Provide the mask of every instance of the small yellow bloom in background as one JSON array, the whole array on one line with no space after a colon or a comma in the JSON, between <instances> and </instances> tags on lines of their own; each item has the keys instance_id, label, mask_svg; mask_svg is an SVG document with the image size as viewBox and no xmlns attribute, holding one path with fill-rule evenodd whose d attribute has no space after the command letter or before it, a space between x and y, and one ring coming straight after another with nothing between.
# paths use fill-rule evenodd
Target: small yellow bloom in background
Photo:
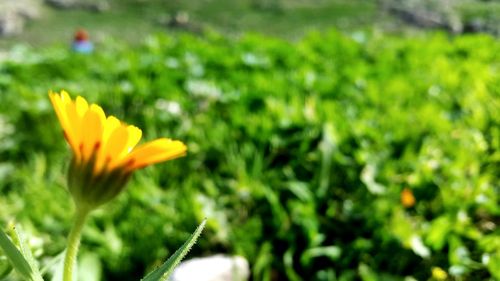
<instances>
[{"instance_id":1,"label":"small yellow bloom in background","mask_svg":"<svg viewBox=\"0 0 500 281\"><path fill-rule=\"evenodd\" d=\"M68 182L68 188L74 199L77 207L90 210L114 198L124 187L133 171L160 162L171 160L185 155L187 149L184 143L180 141L162 138L140 145L136 147L142 136L142 131L137 127L125 124L113 116L106 116L102 108L95 104L89 105L85 99L79 96L74 101L65 90L60 93L49 92L49 96L58 118L63 129L64 135L73 152L73 158L69 169Z\"/></svg>"},{"instance_id":2,"label":"small yellow bloom in background","mask_svg":"<svg viewBox=\"0 0 500 281\"><path fill-rule=\"evenodd\" d=\"M416 202L416 200L412 192L409 188L404 188L402 192L401 193L401 198L400 198L402 205L406 208L410 208L414 206Z\"/></svg>"},{"instance_id":3,"label":"small yellow bloom in background","mask_svg":"<svg viewBox=\"0 0 500 281\"><path fill-rule=\"evenodd\" d=\"M447 279L448 275L447 274L442 268L438 267L432 267L432 277L434 280L438 280L442 281Z\"/></svg>"}]
</instances>

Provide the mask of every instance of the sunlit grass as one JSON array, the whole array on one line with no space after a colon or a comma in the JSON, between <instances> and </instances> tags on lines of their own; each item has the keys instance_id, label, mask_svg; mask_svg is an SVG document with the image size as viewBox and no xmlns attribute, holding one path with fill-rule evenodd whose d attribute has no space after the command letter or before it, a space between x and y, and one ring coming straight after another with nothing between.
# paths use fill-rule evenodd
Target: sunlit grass
<instances>
[{"instance_id":1,"label":"sunlit grass","mask_svg":"<svg viewBox=\"0 0 500 281\"><path fill-rule=\"evenodd\" d=\"M363 0L347 1L343 0L329 1L315 1L311 3L305 3L301 1L279 1L279 8L273 8L265 5L261 7L255 3L267 1L238 1L222 0L200 1L173 1L153 0L145 1L127 0L123 1L111 0L110 9L101 13L84 10L59 10L48 7L44 8L39 18L27 24L25 32L21 35L5 39L0 39L0 47L22 42L38 46L56 44L69 44L75 29L82 27L88 30L93 40L101 41L104 37L112 37L133 44L141 42L147 34L163 31L169 33L176 33L176 29L169 29L166 25L169 18L179 11L187 11L190 17L190 23L198 29L213 29L231 35L237 35L247 31L258 32L288 38L298 38L306 32L312 30L322 30L334 27L346 30L353 30L371 27L379 21L376 17L377 8L375 3Z\"/></svg>"}]
</instances>

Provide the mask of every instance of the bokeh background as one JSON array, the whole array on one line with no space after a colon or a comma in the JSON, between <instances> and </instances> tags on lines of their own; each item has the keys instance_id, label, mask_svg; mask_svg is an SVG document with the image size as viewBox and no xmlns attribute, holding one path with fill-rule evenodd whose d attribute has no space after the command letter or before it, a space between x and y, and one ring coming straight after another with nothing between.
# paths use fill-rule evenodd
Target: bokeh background
<instances>
[{"instance_id":1,"label":"bokeh background","mask_svg":"<svg viewBox=\"0 0 500 281\"><path fill-rule=\"evenodd\" d=\"M46 92L64 89L103 106L105 111L141 128L147 141L163 135L185 141L189 150L186 157L137 172L122 195L95 213L84 231L80 258L81 280L137 280L172 254L206 216L209 224L189 257L206 256L221 253L246 257L251 268L250 280L500 280L500 209L499 205L500 145L500 1L364 0L206 0L202 1L154 0L0 0L0 221L3 228L13 221L23 230L49 281L55 273L71 222L73 206L65 187L65 175L70 155ZM89 54L76 53L71 47L75 30L85 29L94 48ZM0 256L0 276L6 280L17 280L6 260Z\"/></svg>"}]
</instances>

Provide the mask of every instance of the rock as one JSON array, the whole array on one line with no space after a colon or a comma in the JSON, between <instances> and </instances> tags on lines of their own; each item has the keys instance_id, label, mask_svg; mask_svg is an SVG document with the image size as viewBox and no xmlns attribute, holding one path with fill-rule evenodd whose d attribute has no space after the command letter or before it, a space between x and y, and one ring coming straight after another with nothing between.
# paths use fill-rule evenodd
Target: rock
<instances>
[{"instance_id":1,"label":"rock","mask_svg":"<svg viewBox=\"0 0 500 281\"><path fill-rule=\"evenodd\" d=\"M248 262L245 258L238 256L230 257L222 255L215 255L210 257L196 258L182 262L174 271L169 281L194 281L192 280L201 281L241 281L248 280L250 273Z\"/></svg>"},{"instance_id":2,"label":"rock","mask_svg":"<svg viewBox=\"0 0 500 281\"><path fill-rule=\"evenodd\" d=\"M56 8L63 9L86 9L97 12L102 12L110 9L109 1L103 0L51 0L45 0L47 4L48 4Z\"/></svg>"},{"instance_id":3,"label":"rock","mask_svg":"<svg viewBox=\"0 0 500 281\"><path fill-rule=\"evenodd\" d=\"M172 15L167 17L167 19L160 19L159 22L161 25L165 25L169 28L173 29L182 30L194 33L203 33L203 28L201 25L194 22L190 21L190 17L188 12L184 11L177 11Z\"/></svg>"},{"instance_id":4,"label":"rock","mask_svg":"<svg viewBox=\"0 0 500 281\"><path fill-rule=\"evenodd\" d=\"M18 0L16 1L5 1L0 2L0 36L5 36L18 34L22 32L26 21L33 19L38 17L40 13L40 2L36 0Z\"/></svg>"},{"instance_id":5,"label":"rock","mask_svg":"<svg viewBox=\"0 0 500 281\"><path fill-rule=\"evenodd\" d=\"M487 30L487 25L485 21L483 19L479 18L475 18L465 24L464 29L464 33L469 33L486 32Z\"/></svg>"},{"instance_id":6,"label":"rock","mask_svg":"<svg viewBox=\"0 0 500 281\"><path fill-rule=\"evenodd\" d=\"M8 11L3 11L0 15L0 35L3 36L18 34L22 32L24 25L24 19L18 15L14 12Z\"/></svg>"},{"instance_id":7,"label":"rock","mask_svg":"<svg viewBox=\"0 0 500 281\"><path fill-rule=\"evenodd\" d=\"M461 33L463 30L463 23L455 8L456 3L451 0L407 0L403 1L395 0L382 0L382 7L403 20L413 25L425 28L439 28L446 29L454 33Z\"/></svg>"}]
</instances>

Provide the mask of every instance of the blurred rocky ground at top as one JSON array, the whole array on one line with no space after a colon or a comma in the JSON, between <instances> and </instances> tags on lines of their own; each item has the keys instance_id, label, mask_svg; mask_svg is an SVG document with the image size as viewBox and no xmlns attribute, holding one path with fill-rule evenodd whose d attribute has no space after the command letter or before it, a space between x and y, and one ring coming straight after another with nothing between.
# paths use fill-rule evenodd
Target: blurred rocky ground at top
<instances>
[{"instance_id":1,"label":"blurred rocky ground at top","mask_svg":"<svg viewBox=\"0 0 500 281\"><path fill-rule=\"evenodd\" d=\"M86 9L98 12L105 12L109 7L109 3L105 0L23 0L0 0L0 36L6 36L19 34L23 32L27 22L33 20L35 21L44 15L43 14L42 10L44 6L48 6L59 9Z\"/></svg>"},{"instance_id":2,"label":"blurred rocky ground at top","mask_svg":"<svg viewBox=\"0 0 500 281\"><path fill-rule=\"evenodd\" d=\"M454 33L484 32L493 34L497 36L500 35L500 0L379 0L381 8L401 19L405 22L418 27L427 28L438 28L447 30Z\"/></svg>"},{"instance_id":3,"label":"blurred rocky ground at top","mask_svg":"<svg viewBox=\"0 0 500 281\"><path fill-rule=\"evenodd\" d=\"M361 21L366 26L374 25L389 18L397 29L403 21L403 26L415 27L427 29L443 29L456 34L471 32L485 32L496 36L500 35L500 0L358 0L354 1L344 0L312 0L307 2L296 0L244 0L235 2L220 0L195 1L165 0L0 0L0 37L14 37L21 34L32 25L35 26L41 23L47 33L56 31L60 26L68 23L48 18L58 18L62 13L81 13L70 15L82 25L92 17L87 14L96 13L102 17L111 16L119 17L119 11L129 12L121 16L124 20L115 20L116 25L124 24L128 18L141 17L149 4L149 18L139 19L143 22L146 21L153 25L196 32L202 30L205 24L218 26L224 28L230 26L245 31L248 26L251 31L259 31L258 24L261 16L263 20L261 25L268 26L269 17L276 17L278 23L283 31L289 23L289 30L300 29L299 25L324 26L338 27L347 18L365 18ZM197 13L197 17L193 21L191 13ZM59 11L58 17L49 11ZM159 10L163 9L162 14L150 11ZM227 13L213 11L227 9ZM371 14L367 14L366 10L374 10ZM302 23L296 19L309 20ZM134 26L134 21L130 20L130 25ZM80 21L79 15L84 15ZM242 15L248 15L242 20ZM180 10L171 7L180 7ZM107 24L102 24L108 29ZM277 29L277 34L282 33ZM357 14L356 9L361 10ZM234 9L238 9L235 14Z\"/></svg>"},{"instance_id":4,"label":"blurred rocky ground at top","mask_svg":"<svg viewBox=\"0 0 500 281\"><path fill-rule=\"evenodd\" d=\"M40 16L41 0L0 0L0 36L5 36L17 34L21 33L23 31L26 21L35 19Z\"/></svg>"}]
</instances>

